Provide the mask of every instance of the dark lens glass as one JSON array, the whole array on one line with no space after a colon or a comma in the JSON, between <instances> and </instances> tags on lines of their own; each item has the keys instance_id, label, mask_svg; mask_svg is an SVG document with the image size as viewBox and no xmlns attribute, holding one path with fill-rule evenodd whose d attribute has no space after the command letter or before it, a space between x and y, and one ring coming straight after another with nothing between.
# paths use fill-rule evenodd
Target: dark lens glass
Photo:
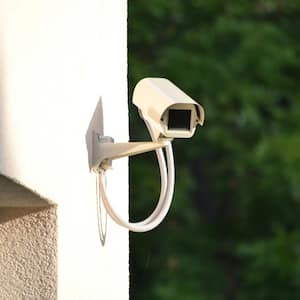
<instances>
[{"instance_id":1,"label":"dark lens glass","mask_svg":"<svg viewBox=\"0 0 300 300\"><path fill-rule=\"evenodd\" d=\"M191 110L174 110L170 109L169 111L168 118L168 129L171 130L190 130L191 116Z\"/></svg>"}]
</instances>

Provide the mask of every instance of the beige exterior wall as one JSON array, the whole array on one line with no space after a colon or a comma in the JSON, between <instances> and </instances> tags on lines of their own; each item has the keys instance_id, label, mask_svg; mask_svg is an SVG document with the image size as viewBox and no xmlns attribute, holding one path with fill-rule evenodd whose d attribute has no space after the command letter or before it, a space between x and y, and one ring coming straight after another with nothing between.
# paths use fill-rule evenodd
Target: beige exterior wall
<instances>
[{"instance_id":1,"label":"beige exterior wall","mask_svg":"<svg viewBox=\"0 0 300 300\"><path fill-rule=\"evenodd\" d=\"M0 0L0 173L19 182L43 197L57 203L58 266L57 289L58 299L69 300L84 299L128 299L128 232L108 219L107 241L105 247L101 246L98 233L96 206L95 176L89 172L85 135L96 105L101 97L103 106L104 119L98 121L103 123L104 134L113 136L116 141L128 141L126 22L126 0L80 0L76 1L62 0L45 1L35 0L22 1L14 0ZM54 208L47 208L2 224L0 239L6 239L10 230L16 238L24 234L24 227L29 226L28 235L43 231L53 220ZM117 211L126 217L128 208L127 189L127 159L114 162L114 169L108 177L108 191ZM34 253L35 244L26 243L24 239L18 248L24 247L24 251ZM11 269L18 269L18 261L8 256ZM0 208L4 217L11 208ZM0 196L0 202L7 201L6 196ZM37 263L32 258L25 262ZM0 280L0 285L5 288L4 282ZM33 284L32 289L40 289ZM46 239L40 243L47 243ZM34 223L36 227L29 225Z\"/></svg>"},{"instance_id":2,"label":"beige exterior wall","mask_svg":"<svg viewBox=\"0 0 300 300\"><path fill-rule=\"evenodd\" d=\"M0 268L1 272L0 281L0 299L6 300L27 299L40 299L51 300L57 298L57 247L56 208L54 204L39 197L33 193L0 175Z\"/></svg>"}]
</instances>

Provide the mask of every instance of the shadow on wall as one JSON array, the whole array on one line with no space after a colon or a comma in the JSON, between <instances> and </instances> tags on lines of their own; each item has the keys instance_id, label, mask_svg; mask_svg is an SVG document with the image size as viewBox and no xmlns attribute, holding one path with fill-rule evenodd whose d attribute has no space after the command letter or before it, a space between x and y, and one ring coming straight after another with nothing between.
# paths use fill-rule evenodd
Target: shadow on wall
<instances>
[{"instance_id":1,"label":"shadow on wall","mask_svg":"<svg viewBox=\"0 0 300 300\"><path fill-rule=\"evenodd\" d=\"M41 198L30 191L3 176L0 175L0 224L28 215L52 208L54 208L54 204L47 201ZM10 172L17 165L16 162L17 157L9 160L7 159L8 153L11 153L8 126L11 116L9 109L6 103L8 95L8 72L7 67L5 41L3 41L3 35L0 35L0 115L0 174L6 172L9 167Z\"/></svg>"},{"instance_id":2,"label":"shadow on wall","mask_svg":"<svg viewBox=\"0 0 300 300\"><path fill-rule=\"evenodd\" d=\"M0 224L28 215L46 210L50 208L54 208L56 205L51 202L41 198L32 192L20 185L15 183L7 178L0 175Z\"/></svg>"}]
</instances>

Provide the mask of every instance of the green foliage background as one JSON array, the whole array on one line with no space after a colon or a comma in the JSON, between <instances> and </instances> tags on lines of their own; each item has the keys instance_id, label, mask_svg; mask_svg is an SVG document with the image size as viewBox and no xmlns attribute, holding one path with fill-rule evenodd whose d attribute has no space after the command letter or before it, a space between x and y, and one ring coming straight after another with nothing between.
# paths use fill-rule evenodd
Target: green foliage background
<instances>
[{"instance_id":1,"label":"green foliage background","mask_svg":"<svg viewBox=\"0 0 300 300\"><path fill-rule=\"evenodd\" d=\"M300 60L300 2L279 0L230 1L208 0L130 0L129 5L128 33L129 49L129 92L130 100L133 87L143 77L167 77L204 106L206 113L205 125L197 130L195 136L189 140L175 140L174 147L177 173L174 203L164 223L157 229L148 233L131 235L131 299L214 300L265 300L300 299ZM134 217L147 214L154 207L153 199L158 197L159 176L154 155L150 155L134 158L135 163L131 164L131 197L133 201L130 214ZM132 138L141 139L147 138L146 130L130 102L132 109L130 115Z\"/></svg>"}]
</instances>

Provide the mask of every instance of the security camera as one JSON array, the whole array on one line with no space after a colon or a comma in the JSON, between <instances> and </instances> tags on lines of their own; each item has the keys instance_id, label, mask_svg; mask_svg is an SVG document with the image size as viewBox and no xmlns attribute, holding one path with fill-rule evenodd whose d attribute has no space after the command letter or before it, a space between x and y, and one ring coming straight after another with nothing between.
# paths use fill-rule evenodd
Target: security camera
<instances>
[{"instance_id":1,"label":"security camera","mask_svg":"<svg viewBox=\"0 0 300 300\"><path fill-rule=\"evenodd\" d=\"M204 119L204 111L201 105L196 102L176 86L170 81L164 78L146 78L138 82L133 93L133 103L138 107L140 115L150 126L155 139L168 138L190 138L194 133L197 124L203 125Z\"/></svg>"},{"instance_id":2,"label":"security camera","mask_svg":"<svg viewBox=\"0 0 300 300\"><path fill-rule=\"evenodd\" d=\"M203 125L204 119L204 111L201 105L196 102L168 80L163 78L145 78L136 85L133 95L133 103L138 107L140 115L144 120L152 138L152 142L140 142L114 143L113 138L104 136L94 132L93 137L92 162L92 169L97 175L101 200L111 218L120 225L132 231L138 232L142 232L151 230L160 224L167 214L171 204L173 195L175 172L172 146L171 142L173 138L188 138L193 136L197 124ZM154 150L156 151L161 177L161 187L160 196L156 207L150 216L142 221L133 223L125 220L115 212L108 199L105 186L105 172L111 168L112 160L124 157L134 155ZM165 148L165 153L161 150Z\"/></svg>"}]
</instances>

